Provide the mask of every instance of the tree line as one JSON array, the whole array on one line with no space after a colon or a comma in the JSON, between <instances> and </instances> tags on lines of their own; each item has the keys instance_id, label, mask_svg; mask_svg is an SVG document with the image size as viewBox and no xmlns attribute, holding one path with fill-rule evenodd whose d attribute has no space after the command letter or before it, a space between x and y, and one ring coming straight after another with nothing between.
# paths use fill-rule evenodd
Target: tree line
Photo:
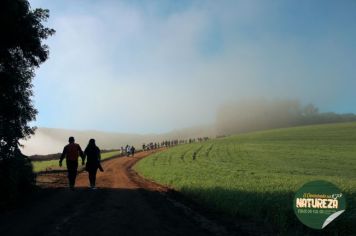
<instances>
[{"instance_id":1,"label":"tree line","mask_svg":"<svg viewBox=\"0 0 356 236\"><path fill-rule=\"evenodd\" d=\"M218 111L217 119L216 123L217 135L225 135L269 129L280 128L304 125L319 124L356 121L356 115L351 113L343 114L339 114L332 112L320 112L318 107L313 104L302 105L298 100L247 100L223 105Z\"/></svg>"}]
</instances>

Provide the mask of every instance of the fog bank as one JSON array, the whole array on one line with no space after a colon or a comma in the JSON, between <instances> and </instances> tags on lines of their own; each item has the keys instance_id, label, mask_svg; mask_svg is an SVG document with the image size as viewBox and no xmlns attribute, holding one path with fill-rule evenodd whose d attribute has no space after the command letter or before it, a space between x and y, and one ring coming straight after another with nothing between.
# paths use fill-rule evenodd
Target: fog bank
<instances>
[{"instance_id":1,"label":"fog bank","mask_svg":"<svg viewBox=\"0 0 356 236\"><path fill-rule=\"evenodd\" d=\"M102 149L117 149L128 144L133 145L137 148L140 149L143 143L156 142L160 142L166 140L178 139L181 140L186 140L190 138L207 137L215 137L215 127L206 125L208 126L202 126L176 130L168 133L160 134L147 134L143 135L139 134L114 133L97 131L83 131L62 129L46 128L38 128L33 136L27 140L21 142L24 146L21 151L26 155L44 155L62 152L63 147L68 143L68 139L70 136L74 136L77 143L81 145L83 150L86 146L90 138L96 139L96 144Z\"/></svg>"},{"instance_id":2,"label":"fog bank","mask_svg":"<svg viewBox=\"0 0 356 236\"><path fill-rule=\"evenodd\" d=\"M221 106L217 112L216 127L217 135L228 135L247 132L262 130L295 126L299 125L318 124L341 122L356 121L356 115L351 113L341 114L337 114L333 112L319 112L319 110L314 104L303 104L297 100L283 99L250 99L227 103Z\"/></svg>"}]
</instances>

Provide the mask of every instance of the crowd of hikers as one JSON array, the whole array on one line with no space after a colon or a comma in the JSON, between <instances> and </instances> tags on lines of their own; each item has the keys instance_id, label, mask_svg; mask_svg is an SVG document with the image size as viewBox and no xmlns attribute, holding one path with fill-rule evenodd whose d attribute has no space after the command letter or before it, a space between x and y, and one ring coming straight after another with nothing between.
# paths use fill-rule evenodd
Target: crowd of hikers
<instances>
[{"instance_id":1,"label":"crowd of hikers","mask_svg":"<svg viewBox=\"0 0 356 236\"><path fill-rule=\"evenodd\" d=\"M160 142L151 142L147 144L144 143L142 146L142 150L144 150L144 151L157 149L163 147L170 147L175 146L181 144L186 144L190 143L201 142L209 140L209 138L207 137L200 137L198 138L190 138L186 140L185 139L177 140L179 139L171 140L167 140Z\"/></svg>"},{"instance_id":2,"label":"crowd of hikers","mask_svg":"<svg viewBox=\"0 0 356 236\"><path fill-rule=\"evenodd\" d=\"M61 166L64 159L66 160L67 172L68 173L69 187L72 190L74 190L75 183L78 170L78 161L80 156L81 158L83 167L85 164L85 169L88 173L89 181L91 189L96 189L96 176L98 169L103 172L104 170L100 164L101 160L101 153L100 148L96 146L95 139L90 139L87 146L83 152L79 144L75 143L74 137L69 137L68 141L69 143L64 148L59 161L59 166ZM160 142L150 142L142 145L142 150L145 151L157 149L164 147L166 148L178 145L183 144L206 141L210 138L204 137L202 138L191 138L187 140L167 140ZM126 145L125 147L121 146L121 155L129 157L134 157L136 149L133 145Z\"/></svg>"},{"instance_id":3,"label":"crowd of hikers","mask_svg":"<svg viewBox=\"0 0 356 236\"><path fill-rule=\"evenodd\" d=\"M122 145L121 150L121 154L126 156L129 157L131 155L133 158L136 150L137 149L133 146L127 145L124 148Z\"/></svg>"}]
</instances>

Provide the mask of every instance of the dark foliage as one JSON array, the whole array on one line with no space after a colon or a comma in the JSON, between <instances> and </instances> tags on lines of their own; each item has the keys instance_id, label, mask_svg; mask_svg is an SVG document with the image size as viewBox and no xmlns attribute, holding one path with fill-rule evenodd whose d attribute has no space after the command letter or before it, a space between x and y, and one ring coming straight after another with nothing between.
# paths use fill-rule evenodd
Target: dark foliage
<instances>
[{"instance_id":1,"label":"dark foliage","mask_svg":"<svg viewBox=\"0 0 356 236\"><path fill-rule=\"evenodd\" d=\"M14 156L15 151L19 146L19 140L33 134L34 129L27 124L34 119L37 112L32 103L31 98L33 94L32 89L32 80L34 76L34 69L47 59L49 51L47 45L42 44L42 40L53 34L55 30L44 27L41 23L49 17L49 11L42 9L31 10L28 2L24 0L2 0L0 3L0 29L1 33L0 42L0 158L5 159Z\"/></svg>"},{"instance_id":2,"label":"dark foliage","mask_svg":"<svg viewBox=\"0 0 356 236\"><path fill-rule=\"evenodd\" d=\"M29 159L32 161L42 161L55 160L59 160L61 155L61 153L54 153L56 154L40 155L35 155L29 156Z\"/></svg>"},{"instance_id":3,"label":"dark foliage","mask_svg":"<svg viewBox=\"0 0 356 236\"><path fill-rule=\"evenodd\" d=\"M0 159L0 186L1 190L0 199L0 208L6 207L10 203L15 203L15 201L24 196L24 194L31 190L35 183L35 175L33 172L32 165L30 161L27 157L22 155L21 153L17 152L12 158Z\"/></svg>"},{"instance_id":4,"label":"dark foliage","mask_svg":"<svg viewBox=\"0 0 356 236\"><path fill-rule=\"evenodd\" d=\"M0 3L0 98L0 188L2 189L0 199L14 199L34 184L34 177L30 160L21 154L19 147L19 140L27 137L34 133L34 127L29 127L29 122L34 120L37 112L32 103L31 98L33 94L32 87L32 80L34 77L34 70L49 57L48 46L41 42L54 33L53 29L46 28L42 24L49 16L49 10L37 9L32 10L27 0L2 0Z\"/></svg>"},{"instance_id":5,"label":"dark foliage","mask_svg":"<svg viewBox=\"0 0 356 236\"><path fill-rule=\"evenodd\" d=\"M56 154L40 155L34 155L27 157L32 161L42 161L55 160L59 160L61 155L61 153L54 153ZM101 150L101 154L102 154L115 151L120 151L116 149L111 149L109 150Z\"/></svg>"}]
</instances>

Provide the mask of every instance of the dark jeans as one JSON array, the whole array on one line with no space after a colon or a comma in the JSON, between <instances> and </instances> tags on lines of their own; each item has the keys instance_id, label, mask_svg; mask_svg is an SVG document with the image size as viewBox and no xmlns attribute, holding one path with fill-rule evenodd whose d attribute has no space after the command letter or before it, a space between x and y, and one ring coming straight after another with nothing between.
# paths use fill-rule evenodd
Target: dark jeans
<instances>
[{"instance_id":1,"label":"dark jeans","mask_svg":"<svg viewBox=\"0 0 356 236\"><path fill-rule=\"evenodd\" d=\"M69 182L70 187L74 187L77 174L78 165L78 161L66 160L67 168L68 172L68 176Z\"/></svg>"},{"instance_id":2,"label":"dark jeans","mask_svg":"<svg viewBox=\"0 0 356 236\"><path fill-rule=\"evenodd\" d=\"M86 164L86 170L87 170L89 174L89 178L90 186L93 187L94 187L96 182L96 178L97 170L99 166L100 165L98 161L94 161L89 159L88 160Z\"/></svg>"},{"instance_id":3,"label":"dark jeans","mask_svg":"<svg viewBox=\"0 0 356 236\"><path fill-rule=\"evenodd\" d=\"M95 186L96 180L97 168L93 168L88 171L89 173L89 178L90 184L93 188Z\"/></svg>"}]
</instances>

